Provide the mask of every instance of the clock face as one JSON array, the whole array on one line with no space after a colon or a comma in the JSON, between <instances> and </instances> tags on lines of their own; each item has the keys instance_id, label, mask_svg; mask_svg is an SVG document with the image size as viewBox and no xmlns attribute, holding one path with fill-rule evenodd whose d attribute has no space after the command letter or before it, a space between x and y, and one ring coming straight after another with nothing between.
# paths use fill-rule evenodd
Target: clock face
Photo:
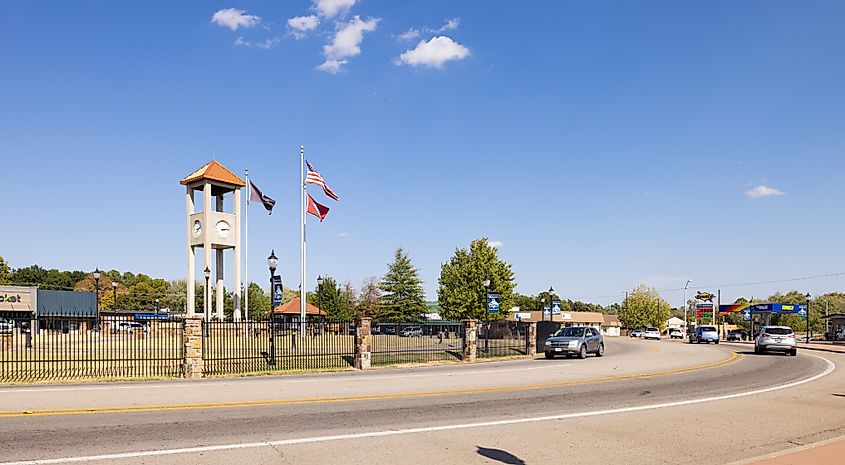
<instances>
[{"instance_id":1,"label":"clock face","mask_svg":"<svg viewBox=\"0 0 845 465\"><path fill-rule=\"evenodd\" d=\"M221 220L216 223L216 232L219 237L224 239L228 237L230 233L230 225L225 221Z\"/></svg>"},{"instance_id":2,"label":"clock face","mask_svg":"<svg viewBox=\"0 0 845 465\"><path fill-rule=\"evenodd\" d=\"M200 221L199 220L195 220L193 224L192 233L194 238L199 238L201 234L202 230L202 226Z\"/></svg>"}]
</instances>

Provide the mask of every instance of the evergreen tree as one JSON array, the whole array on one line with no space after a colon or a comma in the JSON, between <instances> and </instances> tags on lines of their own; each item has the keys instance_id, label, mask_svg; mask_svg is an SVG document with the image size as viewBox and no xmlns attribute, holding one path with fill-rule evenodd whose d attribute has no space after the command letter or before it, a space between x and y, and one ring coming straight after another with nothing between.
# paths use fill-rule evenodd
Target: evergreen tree
<instances>
[{"instance_id":1,"label":"evergreen tree","mask_svg":"<svg viewBox=\"0 0 845 465\"><path fill-rule=\"evenodd\" d=\"M380 298L381 318L386 321L395 321L402 322L419 320L423 314L427 312L427 307L422 282L418 275L418 270L413 267L410 258L400 246L395 253L393 262L388 265L388 271L381 280L380 287L382 294Z\"/></svg>"},{"instance_id":2,"label":"evergreen tree","mask_svg":"<svg viewBox=\"0 0 845 465\"><path fill-rule=\"evenodd\" d=\"M498 292L500 296L500 307L502 311L490 315L491 321L507 318L506 310L511 308L515 300L513 292L516 286L511 265L499 259L496 249L490 245L485 237L471 243L469 249L457 249L449 262L442 265L438 291L438 301L443 310L441 314L443 318L452 320L463 319L484 319L486 315L486 290L483 283L486 278L491 281L490 291Z\"/></svg>"}]
</instances>

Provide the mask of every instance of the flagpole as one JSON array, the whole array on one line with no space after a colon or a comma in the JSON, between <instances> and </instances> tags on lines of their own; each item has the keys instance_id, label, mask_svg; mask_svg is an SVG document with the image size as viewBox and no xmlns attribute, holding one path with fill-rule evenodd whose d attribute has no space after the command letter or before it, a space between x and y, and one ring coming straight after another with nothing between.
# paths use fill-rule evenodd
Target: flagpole
<instances>
[{"instance_id":1,"label":"flagpole","mask_svg":"<svg viewBox=\"0 0 845 465\"><path fill-rule=\"evenodd\" d=\"M244 321L249 321L249 301L248 294L249 290L248 269L248 244L249 240L248 231L248 215L250 199L252 190L249 181L248 167L245 171L245 175L247 187L247 194L245 197L245 206L244 211L245 223L244 234L245 238L244 271L244 290L243 294L244 310Z\"/></svg>"},{"instance_id":2,"label":"flagpole","mask_svg":"<svg viewBox=\"0 0 845 465\"><path fill-rule=\"evenodd\" d=\"M305 201L306 189L305 178L304 155L304 146L300 145L300 152L301 158L300 175L302 176L301 193L301 265L300 288L300 337L305 337L306 323L305 325L306 311L306 219L306 210Z\"/></svg>"}]
</instances>

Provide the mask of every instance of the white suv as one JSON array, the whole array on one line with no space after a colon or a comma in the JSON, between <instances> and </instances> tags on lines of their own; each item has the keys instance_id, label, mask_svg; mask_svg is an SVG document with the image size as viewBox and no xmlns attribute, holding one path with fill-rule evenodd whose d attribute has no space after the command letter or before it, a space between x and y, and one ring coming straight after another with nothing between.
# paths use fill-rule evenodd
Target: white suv
<instances>
[{"instance_id":1,"label":"white suv","mask_svg":"<svg viewBox=\"0 0 845 465\"><path fill-rule=\"evenodd\" d=\"M658 328L648 327L647 329L646 327L643 337L645 339L651 339L660 340L661 338L661 334Z\"/></svg>"},{"instance_id":2,"label":"white suv","mask_svg":"<svg viewBox=\"0 0 845 465\"><path fill-rule=\"evenodd\" d=\"M795 335L792 328L784 326L763 326L760 331L755 341L755 353L760 354L769 351L777 351L789 353L792 356L797 355L797 343Z\"/></svg>"}]
</instances>

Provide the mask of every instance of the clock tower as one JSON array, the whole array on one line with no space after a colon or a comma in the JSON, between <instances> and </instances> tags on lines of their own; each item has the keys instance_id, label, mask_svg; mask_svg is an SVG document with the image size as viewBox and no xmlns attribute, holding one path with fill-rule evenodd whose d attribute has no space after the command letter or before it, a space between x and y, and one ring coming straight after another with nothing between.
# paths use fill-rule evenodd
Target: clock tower
<instances>
[{"instance_id":1,"label":"clock tower","mask_svg":"<svg viewBox=\"0 0 845 465\"><path fill-rule=\"evenodd\" d=\"M215 255L213 282L216 289L216 318L223 320L224 289L224 250L233 249L233 282L232 286L234 306L233 319L239 322L241 318L241 292L240 265L241 259L240 220L241 190L245 186L245 182L229 170L213 160L181 180L181 184L186 187L187 265L187 317L196 316L195 299L195 253L197 248L203 248L203 266L211 271L212 250ZM205 299L204 319L209 320L211 316L211 295L206 295ZM233 196L232 207L234 212L228 213L224 211L224 199L230 192ZM195 191L201 191L202 209L198 213L195 201Z\"/></svg>"}]
</instances>

